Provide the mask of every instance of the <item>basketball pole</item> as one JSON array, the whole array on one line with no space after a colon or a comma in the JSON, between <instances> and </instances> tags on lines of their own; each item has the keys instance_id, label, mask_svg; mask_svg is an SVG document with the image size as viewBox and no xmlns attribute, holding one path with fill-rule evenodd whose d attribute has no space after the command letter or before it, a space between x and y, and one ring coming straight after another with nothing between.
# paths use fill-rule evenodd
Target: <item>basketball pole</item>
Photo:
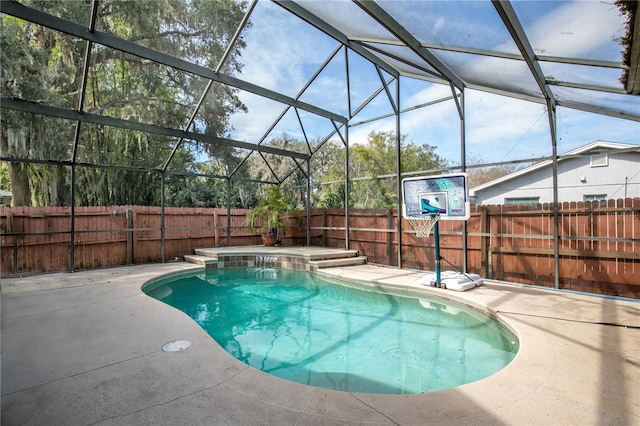
<instances>
[{"instance_id":1,"label":"basketball pole","mask_svg":"<svg viewBox=\"0 0 640 426\"><path fill-rule=\"evenodd\" d=\"M453 173L440 175L406 178L402 180L402 215L414 229L417 238L428 238L432 232L434 237L435 271L435 281L433 275L429 276L429 285L446 288L442 281L441 264L442 260L448 261L440 255L439 220L467 220L470 216L470 205L468 197L467 180L467 173ZM467 248L463 240L463 251ZM453 265L454 269L459 269Z\"/></svg>"},{"instance_id":2,"label":"basketball pole","mask_svg":"<svg viewBox=\"0 0 640 426\"><path fill-rule=\"evenodd\" d=\"M440 254L439 235L439 225L437 220L434 225L433 232L434 236L435 256L435 266L436 280L435 284L437 287L441 287L441 258Z\"/></svg>"}]
</instances>

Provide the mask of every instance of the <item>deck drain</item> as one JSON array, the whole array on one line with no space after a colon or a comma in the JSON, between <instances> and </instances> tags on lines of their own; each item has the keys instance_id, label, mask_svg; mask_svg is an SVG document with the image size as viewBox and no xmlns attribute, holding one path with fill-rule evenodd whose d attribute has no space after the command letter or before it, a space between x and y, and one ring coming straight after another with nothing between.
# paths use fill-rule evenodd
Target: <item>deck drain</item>
<instances>
[{"instance_id":1,"label":"deck drain","mask_svg":"<svg viewBox=\"0 0 640 426\"><path fill-rule=\"evenodd\" d=\"M166 352L179 352L185 350L191 346L192 342L188 340L175 340L165 344L162 348L162 350Z\"/></svg>"}]
</instances>

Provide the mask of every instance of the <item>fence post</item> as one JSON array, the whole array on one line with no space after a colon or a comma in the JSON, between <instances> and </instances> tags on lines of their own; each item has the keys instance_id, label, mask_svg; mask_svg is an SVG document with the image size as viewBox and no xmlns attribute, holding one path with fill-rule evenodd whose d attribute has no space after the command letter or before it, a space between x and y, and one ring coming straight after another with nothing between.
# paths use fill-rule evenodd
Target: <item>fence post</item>
<instances>
[{"instance_id":1,"label":"fence post","mask_svg":"<svg viewBox=\"0 0 640 426\"><path fill-rule=\"evenodd\" d=\"M328 238L327 235L327 208L324 208L322 212L322 227L323 227L322 231L323 239L323 247L327 247Z\"/></svg>"},{"instance_id":2,"label":"fence post","mask_svg":"<svg viewBox=\"0 0 640 426\"><path fill-rule=\"evenodd\" d=\"M18 251L19 249L18 244L17 237L15 237L14 241L13 260L13 270L14 274L18 274Z\"/></svg>"},{"instance_id":3,"label":"fence post","mask_svg":"<svg viewBox=\"0 0 640 426\"><path fill-rule=\"evenodd\" d=\"M128 228L127 235L126 252L127 264L133 264L133 258L134 260L133 253L134 248L133 235L133 213L132 209L127 209L125 212L126 224L127 230Z\"/></svg>"},{"instance_id":4,"label":"fence post","mask_svg":"<svg viewBox=\"0 0 640 426\"><path fill-rule=\"evenodd\" d=\"M386 225L387 230L386 234L387 256L387 264L390 266L394 266L393 255L393 249L392 242L393 244L392 236L392 232L388 231L393 228L394 224L393 217L393 209L387 209L387 227Z\"/></svg>"},{"instance_id":5,"label":"fence post","mask_svg":"<svg viewBox=\"0 0 640 426\"><path fill-rule=\"evenodd\" d=\"M214 210L213 218L214 222L213 224L214 228L214 247L218 247L219 238L218 221L218 214L217 210L218 209Z\"/></svg>"},{"instance_id":6,"label":"fence post","mask_svg":"<svg viewBox=\"0 0 640 426\"><path fill-rule=\"evenodd\" d=\"M488 226L487 208L484 206L480 206L480 225L481 241L480 245L481 265L481 276L489 278L488 255L488 242L489 240L486 235Z\"/></svg>"}]
</instances>

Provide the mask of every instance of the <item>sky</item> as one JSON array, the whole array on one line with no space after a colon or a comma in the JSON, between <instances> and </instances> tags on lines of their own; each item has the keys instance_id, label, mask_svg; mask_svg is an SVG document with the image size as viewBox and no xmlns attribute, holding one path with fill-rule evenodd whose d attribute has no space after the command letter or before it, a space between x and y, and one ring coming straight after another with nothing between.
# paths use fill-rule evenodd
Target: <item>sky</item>
<instances>
[{"instance_id":1,"label":"sky","mask_svg":"<svg viewBox=\"0 0 640 426\"><path fill-rule=\"evenodd\" d=\"M252 26L243 33L247 45L239 61L245 65L239 78L295 98L310 78L338 46L337 42L270 2L260 1L251 18ZM552 1L539 2L517 1L512 3L536 52L543 55L619 61L621 57L618 39L623 35L624 21L614 6L606 2L581 0L574 2ZM535 158L552 154L548 115L544 105L467 89L465 95L467 161L494 162ZM514 53L518 52L505 30L497 25L497 15L490 2L458 3L459 9L447 8L455 2L382 2L396 16L406 20L408 27L416 36L430 37L430 41ZM401 115L401 132L410 143L435 145L437 155L456 161L460 156L460 123L454 101L447 100ZM640 145L640 123L559 107L557 113L558 135L558 151L562 153L598 139ZM538 90L531 76L522 77L525 62L448 52L441 54L458 74L480 83L498 78L504 86ZM341 50L299 99L342 115L348 114L345 72L345 53ZM242 91L240 97L250 111L246 114L239 114L230 119L234 129L230 137L256 143L283 111L285 106ZM545 74L559 80L619 87L620 72L585 66L565 65L543 62L541 66ZM349 52L350 88L353 109L381 86L375 67L356 54ZM453 94L449 86L402 77L400 81L402 108L448 98ZM395 119L391 118L354 126L349 131L349 143L366 143L370 131L395 131ZM392 112L386 93L382 92L368 107L352 119L352 123ZM308 114L302 118L307 136L312 139L324 137L332 127L327 119L313 118ZM302 138L302 130L292 109L270 134L277 137L284 132L294 137ZM628 111L640 112L640 97L623 97L607 94L597 99L604 105L621 105ZM558 97L569 100L593 99L593 93L559 88ZM412 20L417 7L430 7L430 23ZM325 4L340 11L344 4L333 1ZM338 14L338 20L356 18Z\"/></svg>"}]
</instances>

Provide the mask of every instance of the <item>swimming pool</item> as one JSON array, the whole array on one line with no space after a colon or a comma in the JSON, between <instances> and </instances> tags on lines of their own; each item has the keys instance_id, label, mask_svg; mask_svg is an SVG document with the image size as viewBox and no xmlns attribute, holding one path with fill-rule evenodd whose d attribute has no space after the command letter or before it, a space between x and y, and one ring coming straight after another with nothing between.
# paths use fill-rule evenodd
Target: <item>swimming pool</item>
<instances>
[{"instance_id":1,"label":"swimming pool","mask_svg":"<svg viewBox=\"0 0 640 426\"><path fill-rule=\"evenodd\" d=\"M421 393L450 388L482 379L500 370L514 358L518 348L517 338L507 327L473 308L436 297L333 282L316 274L295 270L264 268L226 268L215 271L184 274L150 283L143 288L145 293L184 312L192 318L228 352L246 364L278 377L305 384L342 391L393 394Z\"/></svg>"}]
</instances>

